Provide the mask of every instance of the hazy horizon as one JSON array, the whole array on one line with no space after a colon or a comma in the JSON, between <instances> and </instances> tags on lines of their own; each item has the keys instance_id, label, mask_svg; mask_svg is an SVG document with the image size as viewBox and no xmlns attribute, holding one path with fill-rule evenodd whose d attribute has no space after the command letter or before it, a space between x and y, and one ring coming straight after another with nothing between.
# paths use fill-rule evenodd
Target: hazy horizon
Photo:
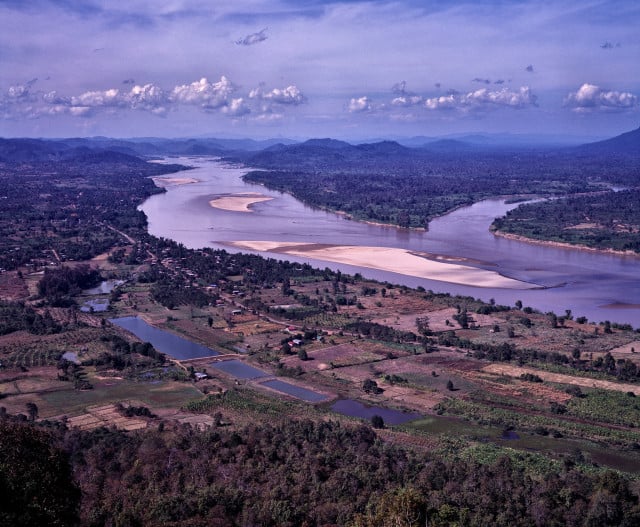
<instances>
[{"instance_id":1,"label":"hazy horizon","mask_svg":"<svg viewBox=\"0 0 640 527\"><path fill-rule=\"evenodd\" d=\"M398 0L394 1L324 0L247 0L209 3L198 0L131 1L116 7L105 0L64 1L38 0L28 3L0 0L0 54L4 66L0 82L0 137L167 137L290 138L331 137L352 141L420 136L441 137L453 134L491 133L606 138L637 128L640 121L640 36L640 4L631 0L550 3L531 0L474 2Z\"/></svg>"}]
</instances>

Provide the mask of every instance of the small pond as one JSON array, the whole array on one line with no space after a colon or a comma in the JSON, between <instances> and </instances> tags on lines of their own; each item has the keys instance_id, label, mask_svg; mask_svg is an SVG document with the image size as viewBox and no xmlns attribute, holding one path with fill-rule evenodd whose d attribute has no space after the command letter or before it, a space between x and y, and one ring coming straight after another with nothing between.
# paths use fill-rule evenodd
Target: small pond
<instances>
[{"instance_id":1,"label":"small pond","mask_svg":"<svg viewBox=\"0 0 640 527\"><path fill-rule=\"evenodd\" d=\"M81 364L77 354L74 352L69 351L64 353L61 357L61 359L77 364Z\"/></svg>"},{"instance_id":2,"label":"small pond","mask_svg":"<svg viewBox=\"0 0 640 527\"><path fill-rule=\"evenodd\" d=\"M272 389L292 396L308 402L314 403L323 401L329 398L326 395L307 389L299 387L283 381L277 380L270 380L261 384Z\"/></svg>"},{"instance_id":3,"label":"small pond","mask_svg":"<svg viewBox=\"0 0 640 527\"><path fill-rule=\"evenodd\" d=\"M504 430L500 438L504 440L511 441L517 440L520 439L520 435L513 430Z\"/></svg>"},{"instance_id":4,"label":"small pond","mask_svg":"<svg viewBox=\"0 0 640 527\"><path fill-rule=\"evenodd\" d=\"M80 307L80 311L87 313L94 312L103 312L108 310L109 306L109 299L93 299L92 300L88 300L84 302L82 306Z\"/></svg>"},{"instance_id":5,"label":"small pond","mask_svg":"<svg viewBox=\"0 0 640 527\"><path fill-rule=\"evenodd\" d=\"M83 290L83 294L87 295L91 295L110 294L115 288L124 283L124 280L118 280L112 279L103 281L96 287L85 290Z\"/></svg>"},{"instance_id":6,"label":"small pond","mask_svg":"<svg viewBox=\"0 0 640 527\"><path fill-rule=\"evenodd\" d=\"M211 364L212 367L230 375L238 379L253 379L270 376L267 372L261 370L248 365L239 360L234 359L232 360L224 361Z\"/></svg>"},{"instance_id":7,"label":"small pond","mask_svg":"<svg viewBox=\"0 0 640 527\"><path fill-rule=\"evenodd\" d=\"M137 317L120 317L122 318L109 319L112 323L130 332L143 341L149 342L159 351L174 358L181 360L214 356L219 355L219 353L205 346L193 342L169 332L156 328L148 324L143 320Z\"/></svg>"},{"instance_id":8,"label":"small pond","mask_svg":"<svg viewBox=\"0 0 640 527\"><path fill-rule=\"evenodd\" d=\"M422 417L419 413L406 412L375 406L366 406L358 401L346 399L336 401L331 407L331 410L346 416L355 417L370 420L374 415L378 415L383 418L385 424L396 425L404 423L408 421Z\"/></svg>"}]
</instances>

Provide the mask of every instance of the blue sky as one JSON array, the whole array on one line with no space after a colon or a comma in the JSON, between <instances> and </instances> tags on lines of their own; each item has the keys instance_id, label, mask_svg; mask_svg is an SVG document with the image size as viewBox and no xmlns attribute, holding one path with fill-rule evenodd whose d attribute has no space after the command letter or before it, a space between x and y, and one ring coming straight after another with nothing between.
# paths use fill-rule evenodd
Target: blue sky
<instances>
[{"instance_id":1,"label":"blue sky","mask_svg":"<svg viewBox=\"0 0 640 527\"><path fill-rule=\"evenodd\" d=\"M29 0L0 0L0 136L68 137L102 135L122 137L145 136L310 137L365 138L482 132L610 136L640 126L640 3L636 0L496 1L410 0L385 1L203 0Z\"/></svg>"}]
</instances>

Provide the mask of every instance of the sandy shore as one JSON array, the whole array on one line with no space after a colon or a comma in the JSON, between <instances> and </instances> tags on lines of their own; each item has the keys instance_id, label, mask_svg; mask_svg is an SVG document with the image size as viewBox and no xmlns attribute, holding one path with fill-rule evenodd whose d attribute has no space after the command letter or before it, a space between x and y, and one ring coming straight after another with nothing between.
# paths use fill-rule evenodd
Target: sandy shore
<instances>
[{"instance_id":1,"label":"sandy shore","mask_svg":"<svg viewBox=\"0 0 640 527\"><path fill-rule=\"evenodd\" d=\"M189 184L196 183L200 180L190 177L161 176L155 176L151 178L158 187L165 187L169 186Z\"/></svg>"},{"instance_id":2,"label":"sandy shore","mask_svg":"<svg viewBox=\"0 0 640 527\"><path fill-rule=\"evenodd\" d=\"M505 277L496 272L445 261L440 257L425 253L396 248L295 243L268 241L239 241L229 243L236 248L285 254L386 271L412 276L458 284L480 287L517 289L530 289L538 286Z\"/></svg>"},{"instance_id":3,"label":"sandy shore","mask_svg":"<svg viewBox=\"0 0 640 527\"><path fill-rule=\"evenodd\" d=\"M541 240L510 233L503 232L498 230L499 231L492 231L492 235L507 239L537 245L585 251L603 254L610 254L622 256L631 256L640 257L640 254L633 251L622 251L611 249L602 249L576 244L546 240Z\"/></svg>"},{"instance_id":4,"label":"sandy shore","mask_svg":"<svg viewBox=\"0 0 640 527\"><path fill-rule=\"evenodd\" d=\"M245 193L242 194L223 196L218 197L209 201L210 206L224 210L240 212L252 212L250 205L257 203L271 200L274 198L257 193Z\"/></svg>"}]
</instances>

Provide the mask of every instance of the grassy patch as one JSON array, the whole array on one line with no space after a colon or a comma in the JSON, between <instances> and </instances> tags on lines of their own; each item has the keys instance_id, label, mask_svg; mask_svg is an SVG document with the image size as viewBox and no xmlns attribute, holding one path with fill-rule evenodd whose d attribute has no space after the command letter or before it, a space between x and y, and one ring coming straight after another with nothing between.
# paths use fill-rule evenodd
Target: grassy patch
<instances>
[{"instance_id":1,"label":"grassy patch","mask_svg":"<svg viewBox=\"0 0 640 527\"><path fill-rule=\"evenodd\" d=\"M583 397L574 397L567 404L568 412L572 415L586 419L607 423L633 427L640 427L640 398L627 395L626 393L597 389L586 392ZM638 438L640 441L640 432L638 432Z\"/></svg>"},{"instance_id":2,"label":"grassy patch","mask_svg":"<svg viewBox=\"0 0 640 527\"><path fill-rule=\"evenodd\" d=\"M314 409L311 405L288 401L284 401L274 398L267 398L250 390L233 389L221 394L208 395L205 399L199 399L187 402L184 406L185 410L196 412L209 412L218 409L225 409L251 413L259 415L263 417L280 417L284 415L293 414L300 416Z\"/></svg>"},{"instance_id":3,"label":"grassy patch","mask_svg":"<svg viewBox=\"0 0 640 527\"><path fill-rule=\"evenodd\" d=\"M446 414L460 417L484 426L506 427L511 426L517 429L535 433L543 436L554 435L588 440L607 444L631 447L640 440L640 434L634 431L607 427L606 424L597 424L582 422L576 419L564 418L551 414L541 414L533 412L526 412L515 407L512 409L498 408L466 400L450 398L443 401L438 405L438 410Z\"/></svg>"},{"instance_id":4,"label":"grassy patch","mask_svg":"<svg viewBox=\"0 0 640 527\"><path fill-rule=\"evenodd\" d=\"M159 381L152 383L133 382L126 380L118 380L111 384L105 383L95 386L93 390L78 391L71 389L42 394L41 397L59 414L74 414L83 412L87 406L97 405L129 400L136 400L154 408L165 408L180 407L188 401L202 396L201 392L191 385L173 382Z\"/></svg>"}]
</instances>

